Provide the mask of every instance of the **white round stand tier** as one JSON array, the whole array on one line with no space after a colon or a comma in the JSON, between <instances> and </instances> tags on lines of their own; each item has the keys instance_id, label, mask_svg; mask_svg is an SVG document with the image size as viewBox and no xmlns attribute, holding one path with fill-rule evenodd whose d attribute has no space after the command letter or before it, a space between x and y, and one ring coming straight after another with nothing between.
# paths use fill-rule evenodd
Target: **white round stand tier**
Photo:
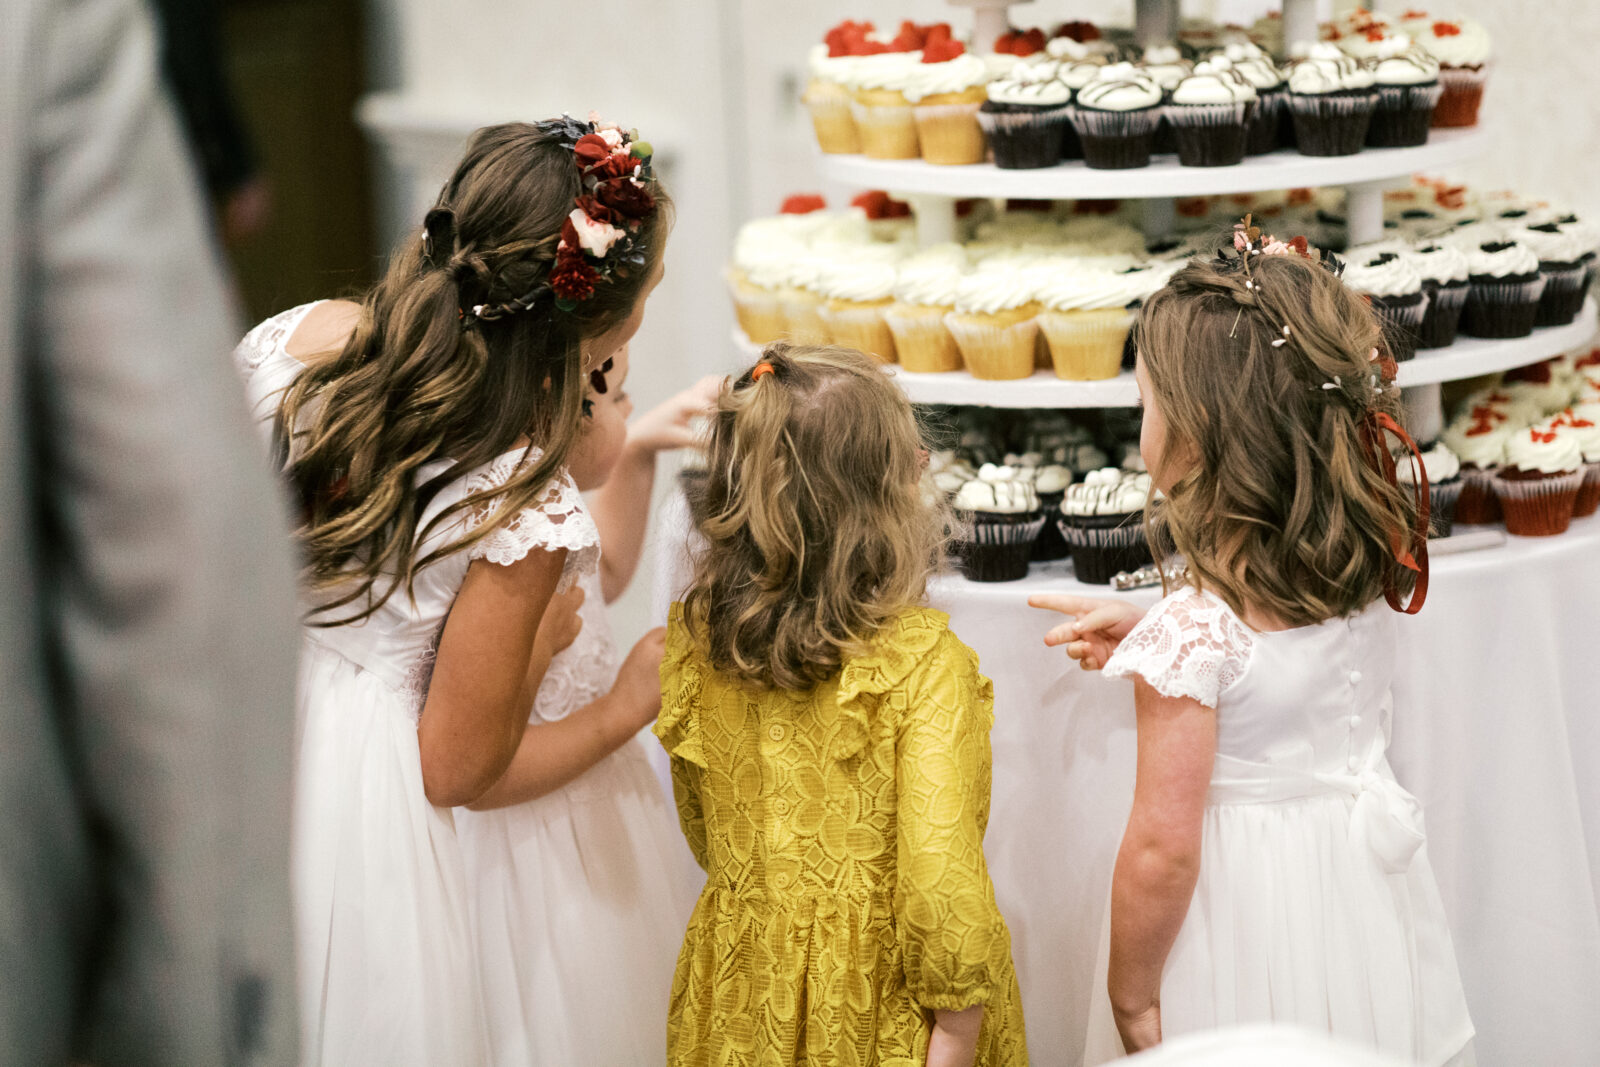
<instances>
[{"instance_id":1,"label":"white round stand tier","mask_svg":"<svg viewBox=\"0 0 1600 1067\"><path fill-rule=\"evenodd\" d=\"M1480 129L1431 129L1428 143L1418 147L1366 149L1348 157L1312 157L1287 149L1247 159L1238 165L1218 167L1184 167L1171 155L1155 157L1150 167L1121 170L1095 170L1077 161L1039 169L1001 169L990 163L943 167L918 160L896 161L870 159L862 155L818 154L818 167L823 178L848 186L881 189L901 195L932 195L962 198L1087 199L1132 199L1210 195L1305 187L1356 185L1401 178L1454 165L1481 154L1487 147L1486 133Z\"/></svg>"},{"instance_id":2,"label":"white round stand tier","mask_svg":"<svg viewBox=\"0 0 1600 1067\"><path fill-rule=\"evenodd\" d=\"M939 373L912 373L895 366L891 373L910 399L917 403L1007 408L1075 408L1132 407L1138 402L1137 388L1131 373L1100 381L1067 381L1044 369L1028 378L1008 381L979 380L966 371ZM1416 358L1399 366L1399 385L1409 387L1470 378L1536 362L1580 346L1595 336L1597 329L1597 306L1591 297L1570 325L1538 329L1525 339L1493 340L1463 337L1448 348L1419 353ZM735 346L752 357L760 352L736 326L733 331Z\"/></svg>"}]
</instances>

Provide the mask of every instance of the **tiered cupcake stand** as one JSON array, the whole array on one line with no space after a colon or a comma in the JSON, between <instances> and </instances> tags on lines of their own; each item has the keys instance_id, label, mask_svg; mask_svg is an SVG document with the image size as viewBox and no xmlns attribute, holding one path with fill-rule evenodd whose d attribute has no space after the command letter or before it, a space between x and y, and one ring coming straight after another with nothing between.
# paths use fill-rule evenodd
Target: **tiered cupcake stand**
<instances>
[{"instance_id":1,"label":"tiered cupcake stand","mask_svg":"<svg viewBox=\"0 0 1600 1067\"><path fill-rule=\"evenodd\" d=\"M1427 806L1431 858L1441 883L1478 1032L1479 1062L1587 1062L1600 1046L1600 911L1600 695L1581 670L1600 641L1600 517L1576 521L1562 537L1524 540L1483 528L1433 543L1433 591L1420 617L1399 619L1392 763ZM1131 687L1085 673L1041 643L1052 618L1025 605L1031 593L1059 592L1154 602L1160 590L1118 592L1077 582L1067 562L1035 565L1026 581L987 585L947 576L933 594L995 682L994 797L986 854L1014 938L1034 1063L1079 1064L1110 874L1132 791L1134 744ZM1427 145L1320 160L1285 150L1222 168L1185 168L1168 159L1141 170L1097 171L1072 163L1036 172L819 155L821 176L838 184L883 189L913 203L921 242L949 240L955 231L955 200L970 197L1143 199L1152 235L1171 227L1173 198L1307 186L1345 186L1351 244L1379 239L1385 192L1420 172L1437 172L1488 150L1484 130L1434 130ZM1414 432L1424 440L1439 430L1439 384L1537 362L1587 342L1597 330L1592 298L1574 323L1505 342L1463 338L1448 349L1422 353L1399 370ZM914 403L1020 408L1128 407L1137 401L1131 374L1094 382L1063 381L1047 370L1019 381L982 381L966 373L920 374L894 371ZM1177 22L1173 0L1138 0L1140 38L1148 44L1170 39ZM979 50L1006 28L1005 4L994 0L951 0L975 8ZM1284 0L1287 40L1314 37L1312 0Z\"/></svg>"}]
</instances>

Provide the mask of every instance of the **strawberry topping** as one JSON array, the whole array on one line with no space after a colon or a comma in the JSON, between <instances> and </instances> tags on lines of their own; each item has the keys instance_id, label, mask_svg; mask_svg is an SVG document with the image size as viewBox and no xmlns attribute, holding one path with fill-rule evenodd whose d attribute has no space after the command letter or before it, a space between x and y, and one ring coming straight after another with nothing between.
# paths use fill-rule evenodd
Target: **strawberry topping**
<instances>
[{"instance_id":1,"label":"strawberry topping","mask_svg":"<svg viewBox=\"0 0 1600 1067\"><path fill-rule=\"evenodd\" d=\"M825 209L826 205L824 197L818 194L796 194L788 197L784 200L780 209L780 214L804 214Z\"/></svg>"},{"instance_id":2,"label":"strawberry topping","mask_svg":"<svg viewBox=\"0 0 1600 1067\"><path fill-rule=\"evenodd\" d=\"M851 202L852 206L861 208L870 220L877 220L902 217L907 217L912 213L909 204L891 199L887 192L880 190L870 190L857 195Z\"/></svg>"}]
</instances>

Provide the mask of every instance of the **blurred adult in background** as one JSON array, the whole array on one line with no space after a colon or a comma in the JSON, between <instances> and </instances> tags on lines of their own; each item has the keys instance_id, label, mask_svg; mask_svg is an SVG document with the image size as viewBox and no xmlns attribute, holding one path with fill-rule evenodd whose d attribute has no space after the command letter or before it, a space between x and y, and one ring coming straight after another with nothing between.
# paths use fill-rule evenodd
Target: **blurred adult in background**
<instances>
[{"instance_id":1,"label":"blurred adult in background","mask_svg":"<svg viewBox=\"0 0 1600 1067\"><path fill-rule=\"evenodd\" d=\"M271 211L271 192L246 125L239 112L225 67L221 25L225 5L217 0L149 0L156 13L160 32L162 68L216 212L220 238L229 246L254 235L266 225Z\"/></svg>"},{"instance_id":2,"label":"blurred adult in background","mask_svg":"<svg viewBox=\"0 0 1600 1067\"><path fill-rule=\"evenodd\" d=\"M47 1067L74 1059L98 1065L290 1065L296 1046L287 864L295 624L287 520L227 356L235 336L193 173L157 71L153 24L139 0L8 0L0 55L0 559L0 941L0 1066Z\"/></svg>"}]
</instances>

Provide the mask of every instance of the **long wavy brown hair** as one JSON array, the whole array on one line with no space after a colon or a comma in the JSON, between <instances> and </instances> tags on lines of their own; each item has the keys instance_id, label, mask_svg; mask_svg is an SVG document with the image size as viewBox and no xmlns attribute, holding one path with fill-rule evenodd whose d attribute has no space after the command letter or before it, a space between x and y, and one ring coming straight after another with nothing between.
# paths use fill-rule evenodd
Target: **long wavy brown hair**
<instances>
[{"instance_id":1,"label":"long wavy brown hair","mask_svg":"<svg viewBox=\"0 0 1600 1067\"><path fill-rule=\"evenodd\" d=\"M480 305L501 309L539 287L551 270L562 226L583 188L570 145L546 124L511 123L478 130L428 216L426 256L422 229L401 242L383 278L362 298L359 322L338 355L312 361L280 398L276 428L277 447L303 507L299 538L305 554L308 586L318 597L317 625L337 625L367 617L431 563L469 547L510 516L534 502L564 463L579 433L586 383L582 347L628 320L663 252L671 206L660 187L650 187L658 203L639 234L645 266L618 267L573 311L557 309L547 288L531 307L480 321L471 310ZM443 509L419 530L422 514L440 490L467 471L518 448L527 441L520 469L500 487L475 493ZM469 513L488 516L462 536L418 556L429 533ZM451 461L443 470L420 479L418 470L437 459Z\"/></svg>"},{"instance_id":2,"label":"long wavy brown hair","mask_svg":"<svg viewBox=\"0 0 1600 1067\"><path fill-rule=\"evenodd\" d=\"M1355 613L1384 595L1386 581L1405 594L1414 577L1395 563L1395 546L1414 520L1414 502L1380 474L1369 460L1361 424L1371 411L1384 412L1403 425L1399 392L1373 390L1371 352L1385 349L1380 323L1366 303L1317 262L1295 255L1253 256L1248 276L1234 263L1194 260L1146 303L1136 334L1137 347L1167 426L1167 454L1193 455L1194 465L1146 513L1147 530L1159 556L1181 551L1192 582L1219 595L1241 616L1249 605L1295 627Z\"/></svg>"},{"instance_id":3,"label":"long wavy brown hair","mask_svg":"<svg viewBox=\"0 0 1600 1067\"><path fill-rule=\"evenodd\" d=\"M875 360L851 348L792 346L779 341L763 351L772 373L756 378L750 370L725 384L710 425L706 484L695 496L695 520L706 544L696 557L693 580L684 600L686 623L716 669L764 687L804 691L836 673L847 658L865 651L887 621L925 599L927 582L942 562L948 518L940 506L924 499L921 487L921 434L911 406Z\"/></svg>"}]
</instances>

